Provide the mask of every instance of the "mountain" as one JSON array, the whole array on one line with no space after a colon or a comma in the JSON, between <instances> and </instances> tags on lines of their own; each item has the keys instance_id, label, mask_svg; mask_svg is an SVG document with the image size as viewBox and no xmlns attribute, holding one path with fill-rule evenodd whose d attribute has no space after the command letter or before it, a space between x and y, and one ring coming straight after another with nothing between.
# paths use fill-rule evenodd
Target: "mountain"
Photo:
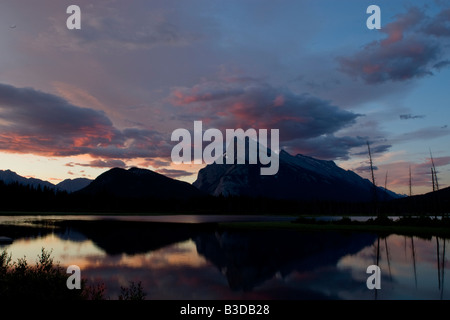
<instances>
[{"instance_id":1,"label":"mountain","mask_svg":"<svg viewBox=\"0 0 450 320\"><path fill-rule=\"evenodd\" d=\"M76 193L81 194L99 196L105 195L121 198L133 198L138 199L146 198L169 199L186 199L202 195L203 193L189 183L173 179L147 169L133 168L127 169L117 168L113 168L104 173L99 176L86 187Z\"/></svg>"},{"instance_id":2,"label":"mountain","mask_svg":"<svg viewBox=\"0 0 450 320\"><path fill-rule=\"evenodd\" d=\"M193 184L198 189L212 195L262 197L278 199L303 200L364 202L373 200L374 191L373 184L350 170L345 170L339 167L332 161L320 160L300 154L293 156L282 150L279 155L279 169L276 175L260 175L260 164L210 164L199 171L197 179ZM382 200L388 200L397 197L395 193L386 191L382 188L377 188L377 199Z\"/></svg>"},{"instance_id":3,"label":"mountain","mask_svg":"<svg viewBox=\"0 0 450 320\"><path fill-rule=\"evenodd\" d=\"M36 188L40 185L42 187L54 188L56 186L51 183L47 181L42 180L33 178L25 178L10 170L0 170L0 180L4 182L6 185L11 184L16 182L23 185L28 185L33 187Z\"/></svg>"},{"instance_id":4,"label":"mountain","mask_svg":"<svg viewBox=\"0 0 450 320\"><path fill-rule=\"evenodd\" d=\"M87 186L93 180L83 178L71 179L67 179L55 185L47 181L34 178L25 178L10 170L0 170L0 181L3 181L7 185L14 183L18 183L25 186L29 185L36 188L40 185L42 187L47 187L52 189L56 188L58 190L62 191L73 192L81 189Z\"/></svg>"},{"instance_id":5,"label":"mountain","mask_svg":"<svg viewBox=\"0 0 450 320\"><path fill-rule=\"evenodd\" d=\"M93 180L85 178L78 178L74 179L67 179L57 184L56 187L59 190L66 191L70 193L80 190L84 188L90 184Z\"/></svg>"}]
</instances>

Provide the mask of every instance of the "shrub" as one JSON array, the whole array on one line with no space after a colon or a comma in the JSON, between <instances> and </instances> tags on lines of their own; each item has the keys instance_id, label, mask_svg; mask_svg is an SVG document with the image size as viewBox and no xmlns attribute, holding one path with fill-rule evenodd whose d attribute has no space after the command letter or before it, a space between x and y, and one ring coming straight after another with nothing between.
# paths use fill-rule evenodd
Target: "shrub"
<instances>
[{"instance_id":1,"label":"shrub","mask_svg":"<svg viewBox=\"0 0 450 320\"><path fill-rule=\"evenodd\" d=\"M0 254L0 300L6 299L17 300L104 300L106 288L103 283L91 285L88 285L85 279L81 279L81 290L68 290L67 285L68 274L65 269L61 267L58 262L55 264L50 252L42 248L35 265L29 265L25 257L17 259L17 262L11 263L11 255L4 250ZM121 287L121 293L118 300L144 300L146 295L143 290L141 282L137 283L131 282L129 287Z\"/></svg>"},{"instance_id":2,"label":"shrub","mask_svg":"<svg viewBox=\"0 0 450 320\"><path fill-rule=\"evenodd\" d=\"M0 255L0 298L11 299L17 300L22 299L47 300L78 299L82 299L81 290L69 290L66 285L67 275L65 271L59 264L55 264L51 257L51 253L42 248L42 249L35 266L29 265L25 257L17 259L17 262L11 263L11 256L4 250Z\"/></svg>"},{"instance_id":3,"label":"shrub","mask_svg":"<svg viewBox=\"0 0 450 320\"><path fill-rule=\"evenodd\" d=\"M143 290L141 282L138 282L137 285L132 281L131 280L129 288L123 287L121 287L121 293L119 296L119 300L144 300L146 295Z\"/></svg>"}]
</instances>

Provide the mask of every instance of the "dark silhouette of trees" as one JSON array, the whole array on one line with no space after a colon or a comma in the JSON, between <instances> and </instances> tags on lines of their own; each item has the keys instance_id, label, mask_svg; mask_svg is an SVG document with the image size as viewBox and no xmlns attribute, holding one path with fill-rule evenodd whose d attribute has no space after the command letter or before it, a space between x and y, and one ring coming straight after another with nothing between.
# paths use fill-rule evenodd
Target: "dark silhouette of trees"
<instances>
[{"instance_id":1,"label":"dark silhouette of trees","mask_svg":"<svg viewBox=\"0 0 450 320\"><path fill-rule=\"evenodd\" d=\"M93 195L77 193L69 193L46 187L35 188L29 185L25 186L17 183L7 184L0 180L0 213L16 212L63 213L91 213L124 214L133 213L137 214L154 213L168 214L173 213L196 214L275 214L310 215L349 215L374 214L374 202L348 202L311 200L307 201L285 200L258 197L232 196L205 196L174 200L151 197L132 198L105 193ZM442 214L450 211L450 192L450 187L424 195L419 195L386 201L377 201L378 214L393 215L429 215ZM437 196L441 201L435 202Z\"/></svg>"}]
</instances>

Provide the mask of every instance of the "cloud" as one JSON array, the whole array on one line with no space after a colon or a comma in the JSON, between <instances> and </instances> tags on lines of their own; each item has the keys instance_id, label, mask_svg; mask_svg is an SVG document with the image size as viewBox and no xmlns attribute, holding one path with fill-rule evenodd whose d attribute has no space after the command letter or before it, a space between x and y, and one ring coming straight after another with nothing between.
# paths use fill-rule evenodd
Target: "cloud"
<instances>
[{"instance_id":1,"label":"cloud","mask_svg":"<svg viewBox=\"0 0 450 320\"><path fill-rule=\"evenodd\" d=\"M430 159L422 163L415 165L415 169L418 174L431 174L431 169L432 165L431 158ZM440 167L445 166L450 164L450 156L444 156L442 157L433 157L433 162L435 166L436 167Z\"/></svg>"},{"instance_id":2,"label":"cloud","mask_svg":"<svg viewBox=\"0 0 450 320\"><path fill-rule=\"evenodd\" d=\"M195 173L182 170L171 169L163 168L164 169L160 169L156 170L156 172L172 178L174 178L185 177L194 175Z\"/></svg>"},{"instance_id":3,"label":"cloud","mask_svg":"<svg viewBox=\"0 0 450 320\"><path fill-rule=\"evenodd\" d=\"M382 144L372 145L371 143L370 148L370 150L372 155L382 153L389 151L389 149L393 146L390 144ZM364 155L368 156L368 149L369 148L365 147L365 150L360 152L354 153L351 154L359 156ZM367 143L367 140L365 140L364 144L366 147Z\"/></svg>"},{"instance_id":4,"label":"cloud","mask_svg":"<svg viewBox=\"0 0 450 320\"><path fill-rule=\"evenodd\" d=\"M98 160L93 160L88 163L77 163L71 162L64 165L69 167L80 166L87 167L106 168L113 168L117 167L121 168L125 168L128 166L122 160L112 159L107 160L103 160L97 159Z\"/></svg>"},{"instance_id":5,"label":"cloud","mask_svg":"<svg viewBox=\"0 0 450 320\"><path fill-rule=\"evenodd\" d=\"M436 27L442 26L448 10L440 13L432 18L428 18L422 10L412 6L406 13L397 16L396 20L386 25L381 31L387 34L387 38L369 43L360 51L350 56L338 58L341 71L355 78L360 78L368 84L378 84L390 81L404 81L425 76L432 75L432 68L441 69L447 66L446 60L442 61L440 56L448 54L443 37L449 36L444 29Z\"/></svg>"},{"instance_id":6,"label":"cloud","mask_svg":"<svg viewBox=\"0 0 450 320\"><path fill-rule=\"evenodd\" d=\"M180 87L174 88L169 100L178 108L177 112L184 121L191 122L189 129L193 124L193 120L204 120L204 129L211 128L217 128L221 130L241 128L245 130L249 128L260 129L279 129L281 147L289 148L291 152L305 152L309 154L322 155L327 158L346 157L352 147L362 145L365 141L348 137L339 137L335 134L340 130L354 124L360 115L340 108L326 101L308 94L297 94L286 88L275 87L267 83L253 79L231 78L214 81L207 81L191 87Z\"/></svg>"},{"instance_id":7,"label":"cloud","mask_svg":"<svg viewBox=\"0 0 450 320\"><path fill-rule=\"evenodd\" d=\"M441 61L433 65L433 68L439 70L439 71L450 65L450 60L445 60Z\"/></svg>"},{"instance_id":8,"label":"cloud","mask_svg":"<svg viewBox=\"0 0 450 320\"><path fill-rule=\"evenodd\" d=\"M450 23L449 25L450 17L450 9L445 9L439 13L433 20L427 23L423 29L424 32L430 35L433 35L439 37L450 37Z\"/></svg>"},{"instance_id":9,"label":"cloud","mask_svg":"<svg viewBox=\"0 0 450 320\"><path fill-rule=\"evenodd\" d=\"M365 50L357 53L353 56L349 58L340 58L339 62L342 71L352 76L362 78L366 83L371 84L382 83L388 81L403 81L428 75L432 75L429 64L437 59L439 48L437 44L424 42L413 39L409 39L387 46L381 46L374 44L367 46Z\"/></svg>"},{"instance_id":10,"label":"cloud","mask_svg":"<svg viewBox=\"0 0 450 320\"><path fill-rule=\"evenodd\" d=\"M412 188L413 194L417 194L416 187L420 187L423 192L430 192L432 187L431 168L431 159L428 159L419 163L413 163L405 161L399 161L386 164L380 164L378 167L378 171L380 176L378 180L383 182L387 171L388 176L388 189L390 188L409 187L409 167L411 167ZM450 157L445 156L443 157L439 157L433 158L436 168L446 166L450 164ZM439 169L437 169L438 180L440 184L440 187L444 187L439 176ZM427 187L430 189L425 189L422 187ZM366 173L362 171L358 171L361 173ZM351 170L359 170L357 168ZM404 188L405 192L408 188Z\"/></svg>"},{"instance_id":11,"label":"cloud","mask_svg":"<svg viewBox=\"0 0 450 320\"><path fill-rule=\"evenodd\" d=\"M395 21L386 25L386 26L380 30L389 36L381 42L381 45L389 45L401 41L404 37L405 31L412 28L423 21L425 17L425 13L416 7L411 7L406 14L401 14L397 15Z\"/></svg>"},{"instance_id":12,"label":"cloud","mask_svg":"<svg viewBox=\"0 0 450 320\"><path fill-rule=\"evenodd\" d=\"M365 137L356 136L356 137L347 136L321 135L321 136L309 139L296 139L285 143L285 149L289 152L295 154L299 153L304 154L321 159L328 159L332 160L336 159L347 160L349 159L349 154L351 149L365 146L367 141Z\"/></svg>"},{"instance_id":13,"label":"cloud","mask_svg":"<svg viewBox=\"0 0 450 320\"><path fill-rule=\"evenodd\" d=\"M146 129L126 128L122 130L117 129L104 112L88 108L79 107L58 96L29 88L18 88L5 84L0 84L0 150L17 153L28 153L49 156L69 156L87 154L94 157L120 159L128 159L141 157L166 156L170 155L170 146L164 143L164 136L156 131Z\"/></svg>"},{"instance_id":14,"label":"cloud","mask_svg":"<svg viewBox=\"0 0 450 320\"><path fill-rule=\"evenodd\" d=\"M427 140L446 136L450 134L450 131L447 126L439 127L441 126L435 126L429 127L419 129L391 137L389 140L393 143L398 143L408 141Z\"/></svg>"},{"instance_id":15,"label":"cloud","mask_svg":"<svg viewBox=\"0 0 450 320\"><path fill-rule=\"evenodd\" d=\"M155 168L168 166L172 163L171 162L163 159L155 159L147 158L149 159L145 159L145 161L139 164L139 166L146 167L151 166Z\"/></svg>"},{"instance_id":16,"label":"cloud","mask_svg":"<svg viewBox=\"0 0 450 320\"><path fill-rule=\"evenodd\" d=\"M135 19L131 19L118 16L109 16L99 17L97 16L90 19L84 19L85 26L75 35L79 37L80 45L105 45L113 47L121 46L129 49L148 48L163 45L185 45L196 39L195 35L189 33L181 27L164 19L159 19L159 21L152 21L152 19L146 19L144 23Z\"/></svg>"},{"instance_id":17,"label":"cloud","mask_svg":"<svg viewBox=\"0 0 450 320\"><path fill-rule=\"evenodd\" d=\"M198 28L199 23L185 13L181 13L180 5L177 6L153 3L151 8L146 5L130 5L126 3L119 3L111 4L109 0L102 3L90 3L84 7L82 15L82 28L76 32L67 29L65 23L61 23L59 18L55 13L47 19L53 22L49 28L41 32L33 45L41 48L48 45L58 47L65 51L88 51L97 50L101 52L118 49L127 51L142 50L165 46L187 46L200 40L207 36L204 30ZM202 19L196 16L197 20Z\"/></svg>"},{"instance_id":18,"label":"cloud","mask_svg":"<svg viewBox=\"0 0 450 320\"><path fill-rule=\"evenodd\" d=\"M406 114L402 114L399 116L401 120L416 119L425 118L425 115L418 115Z\"/></svg>"},{"instance_id":19,"label":"cloud","mask_svg":"<svg viewBox=\"0 0 450 320\"><path fill-rule=\"evenodd\" d=\"M369 173L371 172L371 168L370 165L362 165L358 167L352 169L352 171L354 171L358 173ZM377 166L372 166L373 170L376 171L379 169Z\"/></svg>"}]
</instances>

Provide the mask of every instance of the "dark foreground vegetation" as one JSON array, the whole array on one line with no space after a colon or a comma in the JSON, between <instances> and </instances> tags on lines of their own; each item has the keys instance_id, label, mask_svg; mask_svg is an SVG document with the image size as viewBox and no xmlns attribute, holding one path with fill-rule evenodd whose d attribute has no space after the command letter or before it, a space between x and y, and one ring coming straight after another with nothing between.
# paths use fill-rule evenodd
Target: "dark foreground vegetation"
<instances>
[{"instance_id":1,"label":"dark foreground vegetation","mask_svg":"<svg viewBox=\"0 0 450 320\"><path fill-rule=\"evenodd\" d=\"M392 215L444 215L450 212L450 188L443 189L432 193L386 201L370 202L303 201L241 197L215 197L207 195L177 200L146 197L123 197L104 194L90 195L86 194L61 192L48 188L35 188L14 183L6 185L0 180L0 212L26 212L91 213L116 213L120 214L129 213L164 213L227 214L279 214L300 215L304 214L321 215L377 215L381 214Z\"/></svg>"},{"instance_id":2,"label":"dark foreground vegetation","mask_svg":"<svg viewBox=\"0 0 450 320\"><path fill-rule=\"evenodd\" d=\"M43 248L35 265L29 265L25 258L20 258L15 262L11 262L11 256L6 251L0 252L0 300L6 299L27 301L42 300L105 300L105 287L103 283L89 285L86 279L81 279L81 289L68 289L66 283L69 276L64 269L59 264L54 262L50 252L48 252ZM118 298L120 300L143 300L146 296L140 283L130 282L130 287L121 287L121 293Z\"/></svg>"}]
</instances>

